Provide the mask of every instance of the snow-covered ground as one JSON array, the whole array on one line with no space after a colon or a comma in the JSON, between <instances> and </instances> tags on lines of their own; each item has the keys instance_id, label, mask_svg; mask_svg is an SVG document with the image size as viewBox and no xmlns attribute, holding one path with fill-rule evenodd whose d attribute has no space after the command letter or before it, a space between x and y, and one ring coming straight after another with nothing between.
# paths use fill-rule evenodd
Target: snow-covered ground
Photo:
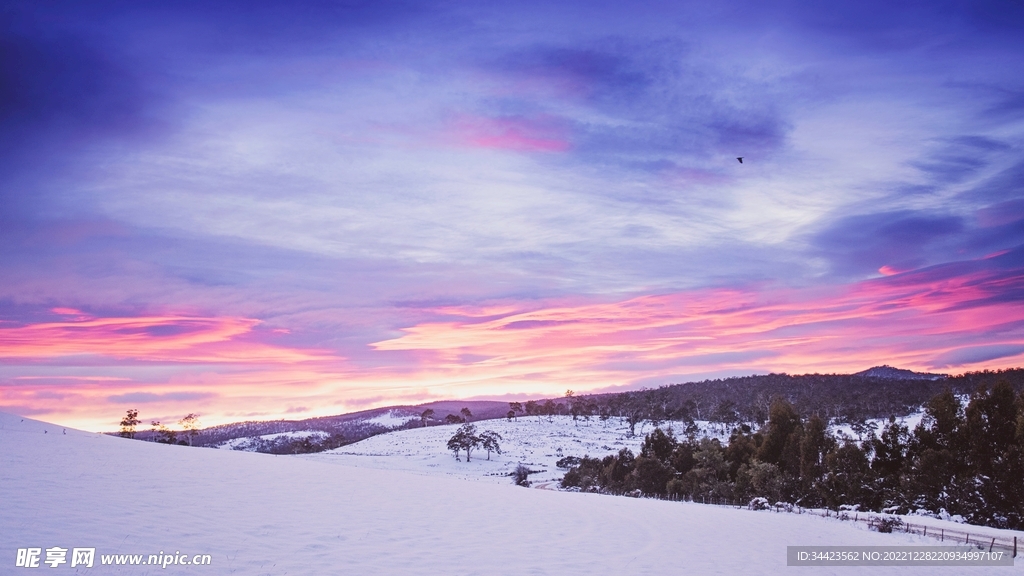
<instances>
[{"instance_id":1,"label":"snow-covered ground","mask_svg":"<svg viewBox=\"0 0 1024 576\"><path fill-rule=\"evenodd\" d=\"M509 483L469 482L458 478L339 464L314 459L159 444L85 433L0 412L0 574L14 574L17 548L96 547L95 567L72 569L65 563L52 573L107 574L432 574L453 572L472 574L781 574L795 571L811 574L1019 574L1022 568L936 568L930 567L786 568L786 546L935 544L933 539L903 534L878 534L861 525L805 515L758 512L695 504L518 488ZM111 555L175 553L211 555L211 566L101 566L101 557Z\"/></svg>"},{"instance_id":2,"label":"snow-covered ground","mask_svg":"<svg viewBox=\"0 0 1024 576\"><path fill-rule=\"evenodd\" d=\"M913 432L916 427L920 424L925 415L923 409L903 417L896 418L896 421L906 426L909 432ZM859 435L853 430L849 424L832 424L829 429L835 434L841 434L858 441L862 440L866 435ZM865 424L871 426L871 428L878 437L888 424L888 418L866 420Z\"/></svg>"},{"instance_id":3,"label":"snow-covered ground","mask_svg":"<svg viewBox=\"0 0 1024 576\"><path fill-rule=\"evenodd\" d=\"M442 425L396 431L372 437L331 451L303 456L308 459L368 468L404 471L469 479L481 479L503 484L509 482L508 476L520 463L539 473L529 476L533 483L553 482L561 479L566 471L556 468L556 462L564 456L583 456L602 457L626 447L637 453L642 440L640 435L629 437L627 427L616 419L603 422L596 419L574 423L569 416L556 416L550 419L530 416L513 421L498 419L473 422L478 433L489 429L501 435L501 454L491 453L489 461L487 451L473 450L468 463L462 451L458 461L447 448L447 442L460 425Z\"/></svg>"},{"instance_id":4,"label":"snow-covered ground","mask_svg":"<svg viewBox=\"0 0 1024 576\"><path fill-rule=\"evenodd\" d=\"M236 450L254 450L254 440L261 440L271 442L279 440L301 440L307 438L314 440L322 440L328 437L328 433L318 430L304 430L269 434L252 437L246 437L234 438L220 443L212 447L216 448Z\"/></svg>"},{"instance_id":5,"label":"snow-covered ground","mask_svg":"<svg viewBox=\"0 0 1024 576\"><path fill-rule=\"evenodd\" d=\"M402 426L413 420L419 420L419 417L407 415L394 410L389 411L374 417L364 420L370 424L375 424L389 428L397 428Z\"/></svg>"}]
</instances>

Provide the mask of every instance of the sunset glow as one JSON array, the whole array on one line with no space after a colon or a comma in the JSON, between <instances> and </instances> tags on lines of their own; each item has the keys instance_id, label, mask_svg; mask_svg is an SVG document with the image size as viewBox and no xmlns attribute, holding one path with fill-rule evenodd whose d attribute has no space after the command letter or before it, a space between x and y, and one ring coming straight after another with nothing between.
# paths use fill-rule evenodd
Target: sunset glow
<instances>
[{"instance_id":1,"label":"sunset glow","mask_svg":"<svg viewBox=\"0 0 1024 576\"><path fill-rule=\"evenodd\" d=\"M618 6L434 4L287 5L275 3L155 5L55 3L11 7L2 23L5 56L0 149L0 409L93 430L111 430L129 407L146 420L169 421L197 411L206 425L250 419L299 418L450 398L538 398L758 373L855 372L880 364L945 373L1024 366L1024 61L1013 13L922 5L901 12L852 2L835 11L818 6L744 3L709 11L706 4Z\"/></svg>"}]
</instances>

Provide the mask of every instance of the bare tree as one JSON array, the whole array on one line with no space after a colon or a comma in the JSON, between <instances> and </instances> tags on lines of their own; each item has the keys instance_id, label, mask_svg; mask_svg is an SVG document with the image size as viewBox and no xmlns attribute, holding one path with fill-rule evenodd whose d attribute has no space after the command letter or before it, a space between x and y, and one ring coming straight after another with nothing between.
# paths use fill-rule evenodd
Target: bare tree
<instances>
[{"instance_id":1,"label":"bare tree","mask_svg":"<svg viewBox=\"0 0 1024 576\"><path fill-rule=\"evenodd\" d=\"M141 422L138 418L138 409L129 409L120 423L121 429L119 433L120 436L126 438L134 439L136 432L136 426Z\"/></svg>"},{"instance_id":2,"label":"bare tree","mask_svg":"<svg viewBox=\"0 0 1024 576\"><path fill-rule=\"evenodd\" d=\"M190 413L177 422L181 425L188 440L188 445L192 447L193 440L199 433L199 429L201 425L199 421L199 414L194 413Z\"/></svg>"}]
</instances>

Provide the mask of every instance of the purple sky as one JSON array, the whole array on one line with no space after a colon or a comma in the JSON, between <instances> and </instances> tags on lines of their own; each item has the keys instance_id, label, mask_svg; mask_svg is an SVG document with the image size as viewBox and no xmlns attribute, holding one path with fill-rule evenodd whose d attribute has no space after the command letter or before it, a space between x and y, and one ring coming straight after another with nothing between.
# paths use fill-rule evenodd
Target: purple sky
<instances>
[{"instance_id":1,"label":"purple sky","mask_svg":"<svg viewBox=\"0 0 1024 576\"><path fill-rule=\"evenodd\" d=\"M750 373L855 371L880 363L949 372L1024 365L1024 3L1006 2L671 2L659 3L301 2L5 2L0 21L0 409L109 430L127 408L138 407L145 420L201 412L208 422L330 414L372 406L455 397L532 397Z\"/></svg>"}]
</instances>

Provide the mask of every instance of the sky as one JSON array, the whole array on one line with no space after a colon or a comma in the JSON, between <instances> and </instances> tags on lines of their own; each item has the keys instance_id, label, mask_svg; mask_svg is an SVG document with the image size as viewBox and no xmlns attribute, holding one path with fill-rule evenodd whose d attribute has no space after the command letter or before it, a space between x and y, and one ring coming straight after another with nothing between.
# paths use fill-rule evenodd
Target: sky
<instances>
[{"instance_id":1,"label":"sky","mask_svg":"<svg viewBox=\"0 0 1024 576\"><path fill-rule=\"evenodd\" d=\"M375 407L456 398L521 399L636 388L747 374L850 373L881 364L946 373L1024 366L1024 5L1019 2L594 2L75 2L10 0L0 4L0 409L92 430L113 430L128 408L146 422L199 413L203 424L328 415Z\"/></svg>"}]
</instances>

